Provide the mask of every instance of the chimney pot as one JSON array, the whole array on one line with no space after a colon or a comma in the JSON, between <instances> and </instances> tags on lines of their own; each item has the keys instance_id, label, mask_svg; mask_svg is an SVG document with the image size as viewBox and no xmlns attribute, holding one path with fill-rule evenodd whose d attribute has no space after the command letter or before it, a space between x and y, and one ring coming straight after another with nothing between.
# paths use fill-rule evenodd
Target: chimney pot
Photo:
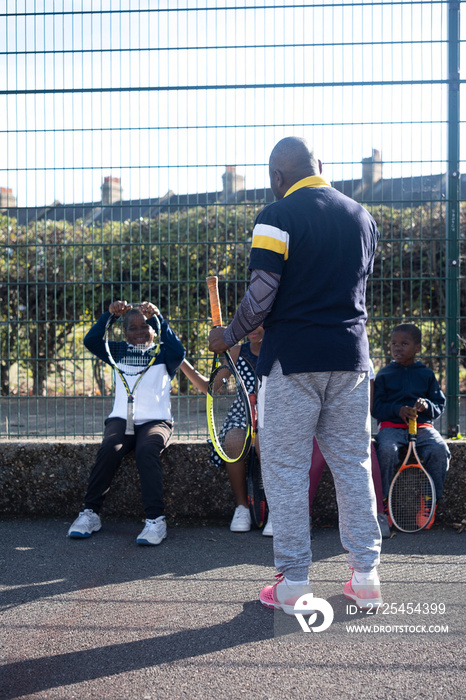
<instances>
[{"instance_id":1,"label":"chimney pot","mask_svg":"<svg viewBox=\"0 0 466 700\"><path fill-rule=\"evenodd\" d=\"M115 202L121 201L122 197L122 190L120 180L120 178L110 176L106 176L101 187L102 195L101 199L102 205L107 206L112 204Z\"/></svg>"},{"instance_id":2,"label":"chimney pot","mask_svg":"<svg viewBox=\"0 0 466 700\"><path fill-rule=\"evenodd\" d=\"M0 210L4 210L8 208L17 206L16 202L16 198L14 197L12 192L12 188L0 187Z\"/></svg>"},{"instance_id":3,"label":"chimney pot","mask_svg":"<svg viewBox=\"0 0 466 700\"><path fill-rule=\"evenodd\" d=\"M382 160L380 151L376 149L372 149L372 157L362 159L362 187L363 191L374 185L382 179Z\"/></svg>"},{"instance_id":4,"label":"chimney pot","mask_svg":"<svg viewBox=\"0 0 466 700\"><path fill-rule=\"evenodd\" d=\"M245 184L245 177L236 173L236 166L226 166L225 172L222 176L223 184L223 193L222 197L223 201L228 201L235 197L238 192L244 190Z\"/></svg>"}]
</instances>

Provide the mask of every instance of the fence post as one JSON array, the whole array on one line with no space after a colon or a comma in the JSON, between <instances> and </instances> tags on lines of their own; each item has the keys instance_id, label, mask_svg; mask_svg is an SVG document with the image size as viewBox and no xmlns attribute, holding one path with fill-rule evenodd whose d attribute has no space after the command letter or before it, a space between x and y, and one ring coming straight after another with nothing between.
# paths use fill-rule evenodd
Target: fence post
<instances>
[{"instance_id":1,"label":"fence post","mask_svg":"<svg viewBox=\"0 0 466 700\"><path fill-rule=\"evenodd\" d=\"M460 2L449 2L448 9L448 154L446 240L446 311L447 315L446 332L446 371L447 407L447 429L449 437L455 437L459 432L459 348L458 344L459 322L459 216L460 182L459 162L460 130L460 77L459 68L460 40L459 36Z\"/></svg>"}]
</instances>

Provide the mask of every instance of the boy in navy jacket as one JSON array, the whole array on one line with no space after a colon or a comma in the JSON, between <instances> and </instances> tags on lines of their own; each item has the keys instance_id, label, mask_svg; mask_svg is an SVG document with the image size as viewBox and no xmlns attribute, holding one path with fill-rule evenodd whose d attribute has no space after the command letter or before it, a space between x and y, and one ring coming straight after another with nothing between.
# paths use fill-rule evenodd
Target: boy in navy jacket
<instances>
[{"instance_id":1,"label":"boy in navy jacket","mask_svg":"<svg viewBox=\"0 0 466 700\"><path fill-rule=\"evenodd\" d=\"M379 371L375 378L372 414L379 424L379 431L376 438L378 459L380 466L384 500L388 497L390 483L399 462L399 448L408 444L408 423L410 417L417 417L417 437L416 448L426 470L434 481L437 499L442 495L445 476L449 467L450 453L446 443L431 423L443 413L446 400L432 370L415 358L421 349L422 335L420 329L413 324L400 324L394 328L391 338L391 351L393 359L390 363ZM426 529L430 528L434 521L433 517Z\"/></svg>"}]
</instances>

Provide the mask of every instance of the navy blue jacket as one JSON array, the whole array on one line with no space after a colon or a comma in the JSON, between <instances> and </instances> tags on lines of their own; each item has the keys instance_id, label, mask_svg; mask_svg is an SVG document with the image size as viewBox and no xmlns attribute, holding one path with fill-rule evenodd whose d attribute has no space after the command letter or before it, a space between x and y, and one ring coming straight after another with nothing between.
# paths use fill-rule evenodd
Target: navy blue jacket
<instances>
[{"instance_id":1,"label":"navy blue jacket","mask_svg":"<svg viewBox=\"0 0 466 700\"><path fill-rule=\"evenodd\" d=\"M263 323L265 333L257 365L257 375L269 375L274 360L278 359L284 375L301 372L368 371L370 366L369 347L366 330L366 281L373 268L374 257L379 235L375 222L368 212L358 203L329 186L319 176L302 180L316 183L302 186L290 194L264 208L257 218L254 230L249 265L250 270L262 270L280 274L280 283L272 308Z\"/></svg>"},{"instance_id":2,"label":"navy blue jacket","mask_svg":"<svg viewBox=\"0 0 466 700\"><path fill-rule=\"evenodd\" d=\"M406 367L392 360L388 365L380 370L375 377L372 414L378 423L388 421L405 425L403 421L398 414L402 406L413 406L418 398L423 398L428 402L428 407L425 411L418 413L418 423L429 423L441 416L445 407L446 399L440 387L432 370L419 361Z\"/></svg>"}]
</instances>

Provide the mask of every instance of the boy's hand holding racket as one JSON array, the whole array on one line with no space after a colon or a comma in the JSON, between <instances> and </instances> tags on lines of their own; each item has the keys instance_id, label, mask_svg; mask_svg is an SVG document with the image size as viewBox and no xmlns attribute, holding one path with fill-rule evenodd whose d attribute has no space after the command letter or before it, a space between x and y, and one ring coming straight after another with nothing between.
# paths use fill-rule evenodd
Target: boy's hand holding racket
<instances>
[{"instance_id":1,"label":"boy's hand holding racket","mask_svg":"<svg viewBox=\"0 0 466 700\"><path fill-rule=\"evenodd\" d=\"M126 314L129 310L133 308L133 304L129 304L125 301L117 300L110 304L109 308L109 312L115 316L119 317ZM155 305L148 301L145 301L137 305L147 319L151 318L155 315L160 315L160 311Z\"/></svg>"},{"instance_id":2,"label":"boy's hand holding racket","mask_svg":"<svg viewBox=\"0 0 466 700\"><path fill-rule=\"evenodd\" d=\"M115 316L115 317L119 317L126 314L133 306L125 301L117 300L112 302L109 306L109 312Z\"/></svg>"},{"instance_id":3,"label":"boy's hand holding racket","mask_svg":"<svg viewBox=\"0 0 466 700\"><path fill-rule=\"evenodd\" d=\"M402 406L399 412L399 416L408 425L410 420L416 420L417 418L417 413L416 408L415 408L408 406Z\"/></svg>"},{"instance_id":4,"label":"boy's hand holding racket","mask_svg":"<svg viewBox=\"0 0 466 700\"><path fill-rule=\"evenodd\" d=\"M408 425L410 420L417 420L417 414L423 412L428 409L428 403L423 397L418 398L413 407L407 406L403 406L400 410L399 415Z\"/></svg>"},{"instance_id":5,"label":"boy's hand holding racket","mask_svg":"<svg viewBox=\"0 0 466 700\"><path fill-rule=\"evenodd\" d=\"M419 398L416 402L414 406L415 410L420 413L428 409L428 402L423 398Z\"/></svg>"},{"instance_id":6,"label":"boy's hand holding racket","mask_svg":"<svg viewBox=\"0 0 466 700\"><path fill-rule=\"evenodd\" d=\"M159 310L155 305L150 302L146 301L145 301L140 304L140 308L145 317L148 319L152 318L153 316L157 316L161 315Z\"/></svg>"}]
</instances>

